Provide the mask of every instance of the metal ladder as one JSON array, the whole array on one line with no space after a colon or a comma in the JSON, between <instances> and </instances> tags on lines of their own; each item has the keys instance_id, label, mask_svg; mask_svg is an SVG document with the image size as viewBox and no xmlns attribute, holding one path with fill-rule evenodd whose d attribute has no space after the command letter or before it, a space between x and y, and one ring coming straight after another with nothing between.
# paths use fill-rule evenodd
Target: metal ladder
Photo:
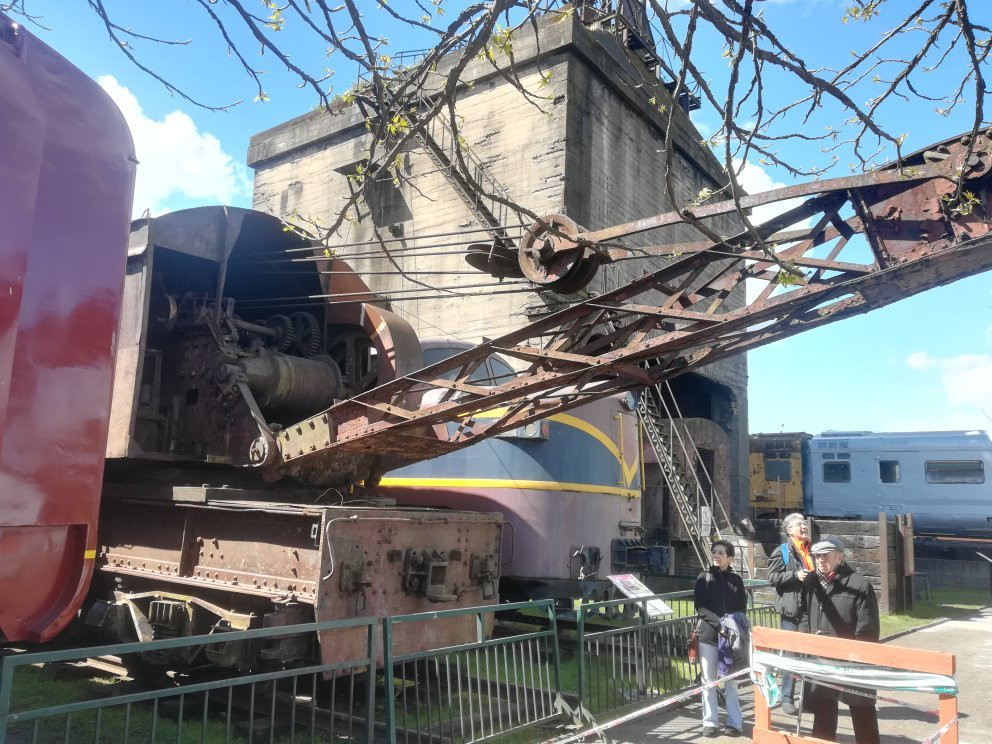
<instances>
[{"instance_id":1,"label":"metal ladder","mask_svg":"<svg viewBox=\"0 0 992 744\"><path fill-rule=\"evenodd\" d=\"M479 222L492 236L494 247L515 248L513 240L506 234L507 220L517 214L495 196L509 201L509 190L498 182L486 165L457 138L444 117L444 112L440 112L424 124L415 136L420 145ZM420 123L420 113L435 105L430 96L419 89L416 96L416 105L407 109L406 113L411 129ZM386 80L382 89L390 105L390 110L397 110L391 85L403 79L401 69L393 80ZM370 112L370 102L359 99L359 106L371 122L385 112ZM481 187L481 191L473 186L470 181L456 166L459 151L472 180ZM360 83L372 84L367 78L360 76Z\"/></svg>"},{"instance_id":2,"label":"metal ladder","mask_svg":"<svg viewBox=\"0 0 992 744\"><path fill-rule=\"evenodd\" d=\"M699 453L689 433L673 424L683 418L669 386L667 382L644 388L637 410L645 435L658 461L670 498L688 532L690 543L702 568L710 565L710 546L712 538L733 537L730 518L722 502L714 490L710 474L703 468L707 489L693 466L699 460ZM711 516L711 533L703 534L703 508L707 508ZM741 560L744 572L751 579L749 562ZM671 408L666 400L665 392L673 402Z\"/></svg>"},{"instance_id":3,"label":"metal ladder","mask_svg":"<svg viewBox=\"0 0 992 744\"><path fill-rule=\"evenodd\" d=\"M509 200L509 190L497 181L486 165L464 145L460 145L442 111L430 119L416 136L425 151L482 225L491 228L492 237L506 247L513 247L513 242L506 234L507 219L514 214L508 206L489 194ZM433 104L422 92L418 97L418 110L409 114L411 125L419 124L419 112ZM456 166L459 148L463 160L473 180L482 190L477 190Z\"/></svg>"}]
</instances>

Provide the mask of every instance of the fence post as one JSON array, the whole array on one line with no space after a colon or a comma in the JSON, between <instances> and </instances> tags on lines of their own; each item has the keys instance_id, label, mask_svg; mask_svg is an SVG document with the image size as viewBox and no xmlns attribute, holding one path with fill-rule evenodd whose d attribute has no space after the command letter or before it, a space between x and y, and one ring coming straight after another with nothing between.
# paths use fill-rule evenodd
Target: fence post
<instances>
[{"instance_id":1,"label":"fence post","mask_svg":"<svg viewBox=\"0 0 992 744\"><path fill-rule=\"evenodd\" d=\"M894 541L895 553L893 564L895 571L895 609L899 612L903 612L909 609L905 595L904 566L904 546L901 533L902 521L902 515L898 514L895 517L892 533L893 542Z\"/></svg>"},{"instance_id":2,"label":"fence post","mask_svg":"<svg viewBox=\"0 0 992 744\"><path fill-rule=\"evenodd\" d=\"M771 711L763 694L755 685L753 694L754 726L754 731L768 731L772 729L771 718ZM767 668L764 674L768 674L773 673Z\"/></svg>"},{"instance_id":3,"label":"fence post","mask_svg":"<svg viewBox=\"0 0 992 744\"><path fill-rule=\"evenodd\" d=\"M942 728L946 724L958 716L958 710L957 697L953 695L947 695L943 694L938 696L938 709L939 715L938 728ZM959 723L955 723L940 739L940 744L958 744L959 740Z\"/></svg>"},{"instance_id":4,"label":"fence post","mask_svg":"<svg viewBox=\"0 0 992 744\"><path fill-rule=\"evenodd\" d=\"M368 624L367 646L369 662L367 691L366 736L366 744L373 744L374 738L375 704L377 645L377 623L374 619ZM385 689L387 696L392 700L391 685ZM392 677L384 678L384 684L388 684ZM384 664L384 673L386 668Z\"/></svg>"},{"instance_id":5,"label":"fence post","mask_svg":"<svg viewBox=\"0 0 992 744\"><path fill-rule=\"evenodd\" d=\"M648 613L647 608L648 600L642 599L640 602L640 608L639 653L636 661L637 665L637 672L638 692L646 697L647 695L647 685L648 673L647 669L648 649L647 643L648 639L647 628Z\"/></svg>"},{"instance_id":6,"label":"fence post","mask_svg":"<svg viewBox=\"0 0 992 744\"><path fill-rule=\"evenodd\" d=\"M386 616L383 621L384 692L386 736L389 744L396 744L395 701L394 687L395 683L395 678L393 660L392 618ZM368 719L373 716L371 711Z\"/></svg>"},{"instance_id":7,"label":"fence post","mask_svg":"<svg viewBox=\"0 0 992 744\"><path fill-rule=\"evenodd\" d=\"M556 698L556 703L560 715L565 709L562 703L564 702L561 681L560 658L560 653L557 628L557 614L555 610L555 601L551 599L547 608L550 622L553 663L554 677L554 687ZM580 660L581 658L581 646L580 648ZM580 706L581 704L581 692L580 694Z\"/></svg>"},{"instance_id":8,"label":"fence post","mask_svg":"<svg viewBox=\"0 0 992 744\"><path fill-rule=\"evenodd\" d=\"M890 565L888 554L889 538L887 518L885 513L880 512L878 516L879 526L880 548L880 595L881 605L880 610L882 614L891 614L889 571Z\"/></svg>"},{"instance_id":9,"label":"fence post","mask_svg":"<svg viewBox=\"0 0 992 744\"><path fill-rule=\"evenodd\" d=\"M16 666L13 662L12 656L7 658L0 660L0 742L5 742L7 739L7 733L8 719L10 711L10 706L13 676Z\"/></svg>"},{"instance_id":10,"label":"fence post","mask_svg":"<svg viewBox=\"0 0 992 744\"><path fill-rule=\"evenodd\" d=\"M586 669L586 660L584 644L584 629L585 613L584 602L580 600L579 608L577 614L577 631L578 671L577 677L578 695L577 708L574 717L577 723L581 723L581 717L585 702L584 697ZM992 564L990 564L990 576L992 576Z\"/></svg>"},{"instance_id":11,"label":"fence post","mask_svg":"<svg viewBox=\"0 0 992 744\"><path fill-rule=\"evenodd\" d=\"M914 584L915 572L915 554L913 513L903 514L900 529L900 535L903 551L903 560L902 569L904 589L904 594L907 599L906 610L912 610L915 606L915 588Z\"/></svg>"}]
</instances>

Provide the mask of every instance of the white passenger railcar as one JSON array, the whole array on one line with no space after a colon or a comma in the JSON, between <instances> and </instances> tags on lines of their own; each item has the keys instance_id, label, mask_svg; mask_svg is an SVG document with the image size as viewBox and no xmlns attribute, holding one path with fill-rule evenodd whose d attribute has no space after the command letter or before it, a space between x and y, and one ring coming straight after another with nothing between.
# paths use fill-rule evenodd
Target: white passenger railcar
<instances>
[{"instance_id":1,"label":"white passenger railcar","mask_svg":"<svg viewBox=\"0 0 992 744\"><path fill-rule=\"evenodd\" d=\"M992 441L985 431L946 431L942 432L826 432L810 439L807 462L807 510L812 514L823 517L874 519L878 513L913 513L916 531L920 533L992 538L992 486L987 482L992 464Z\"/></svg>"}]
</instances>

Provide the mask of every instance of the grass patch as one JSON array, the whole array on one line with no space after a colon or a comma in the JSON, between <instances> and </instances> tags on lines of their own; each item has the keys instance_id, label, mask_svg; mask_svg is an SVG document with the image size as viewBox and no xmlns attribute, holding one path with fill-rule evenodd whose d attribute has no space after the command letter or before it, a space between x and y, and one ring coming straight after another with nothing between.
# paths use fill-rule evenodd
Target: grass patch
<instances>
[{"instance_id":1,"label":"grass patch","mask_svg":"<svg viewBox=\"0 0 992 744\"><path fill-rule=\"evenodd\" d=\"M881 619L881 634L883 638L931 623L937 620L952 617L976 610L989 604L990 600L986 592L940 589L932 591L932 598L928 600L917 600L913 610L906 613L883 615Z\"/></svg>"},{"instance_id":2,"label":"grass patch","mask_svg":"<svg viewBox=\"0 0 992 744\"><path fill-rule=\"evenodd\" d=\"M113 703L99 711L92 709L44 717L34 721L16 721L9 723L6 744L27 744L31 742L67 742L73 744L116 744L124 741L178 744L237 744L250 740L287 744L292 740L290 729L296 728L295 741L310 741L310 706L300 701L294 720L282 708L277 714L275 730L270 729L268 720L272 699L270 682L257 683L253 714L235 703L228 722L227 689L179 695L180 689L155 703L146 700L129 704ZM133 682L110 676L99 676L90 669L65 665L48 665L43 667L29 666L19 668L14 675L11 713L24 713L67 704L108 699L141 691ZM333 726L336 741L348 741L348 724L329 719L326 710L317 710L315 723L318 737L326 737ZM284 694L291 683L283 680L277 689ZM361 725L356 725L353 734L356 740L362 736Z\"/></svg>"},{"instance_id":3,"label":"grass patch","mask_svg":"<svg viewBox=\"0 0 992 744\"><path fill-rule=\"evenodd\" d=\"M546 740L561 724L560 720L545 721L524 730L506 731L520 725L522 716L532 721L545 715L554 716L553 692L540 703L524 688L534 684L546 690L553 675L547 653L542 650L538 660L517 648L515 662L501 651L497 654L490 649L488 665L485 653L463 652L418 666L416 684L411 678L414 674L412 661L407 664L405 681L397 679L396 716L400 740L406 735L401 730L441 733L455 742L462 741L459 730L469 733L474 728L475 737L492 735L501 744L528 744ZM624 647L623 654L611 654L604 643L598 655L587 650L584 707L595 717L609 718L663 697L666 693L690 686L697 671L682 660L650 658L646 679L638 680L637 665L633 663L629 646ZM578 692L578 654L575 648L565 648L561 652L560 678L562 691L569 703L573 703ZM456 681L459 672L474 681L458 685ZM474 725L468 722L475 715Z\"/></svg>"},{"instance_id":4,"label":"grass patch","mask_svg":"<svg viewBox=\"0 0 992 744\"><path fill-rule=\"evenodd\" d=\"M181 721L176 701L170 701L153 710L151 702L135 703L128 709L116 705L103 709L99 714L93 709L67 715L50 716L36 720L9 724L7 742L120 742L131 736L136 741L200 742L202 720L190 720L188 708ZM84 701L106 699L131 691L131 684L118 678L95 675L92 669L54 665L42 667L23 667L15 673L11 708L13 712L26 711ZM203 742L225 742L224 725L215 721L207 721Z\"/></svg>"}]
</instances>

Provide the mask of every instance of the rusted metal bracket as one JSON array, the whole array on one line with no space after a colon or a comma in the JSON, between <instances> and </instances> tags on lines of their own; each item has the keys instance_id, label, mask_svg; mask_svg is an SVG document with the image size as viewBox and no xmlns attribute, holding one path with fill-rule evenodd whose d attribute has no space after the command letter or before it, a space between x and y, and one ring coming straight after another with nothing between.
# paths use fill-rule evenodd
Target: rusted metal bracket
<instances>
[{"instance_id":1,"label":"rusted metal bracket","mask_svg":"<svg viewBox=\"0 0 992 744\"><path fill-rule=\"evenodd\" d=\"M448 557L445 552L432 549L410 549L405 555L403 571L403 588L408 592L421 595L433 602L446 602L456 600L458 595L449 591L445 584L448 570Z\"/></svg>"},{"instance_id":2,"label":"rusted metal bracket","mask_svg":"<svg viewBox=\"0 0 992 744\"><path fill-rule=\"evenodd\" d=\"M477 582L481 585L484 600L496 596L498 579L500 574L499 567L499 554L471 554L470 559L470 579Z\"/></svg>"},{"instance_id":3,"label":"rusted metal bracket","mask_svg":"<svg viewBox=\"0 0 992 744\"><path fill-rule=\"evenodd\" d=\"M343 593L352 593L364 590L372 585L372 580L366 573L366 565L364 561L348 561L342 562L340 569L340 588Z\"/></svg>"}]
</instances>

